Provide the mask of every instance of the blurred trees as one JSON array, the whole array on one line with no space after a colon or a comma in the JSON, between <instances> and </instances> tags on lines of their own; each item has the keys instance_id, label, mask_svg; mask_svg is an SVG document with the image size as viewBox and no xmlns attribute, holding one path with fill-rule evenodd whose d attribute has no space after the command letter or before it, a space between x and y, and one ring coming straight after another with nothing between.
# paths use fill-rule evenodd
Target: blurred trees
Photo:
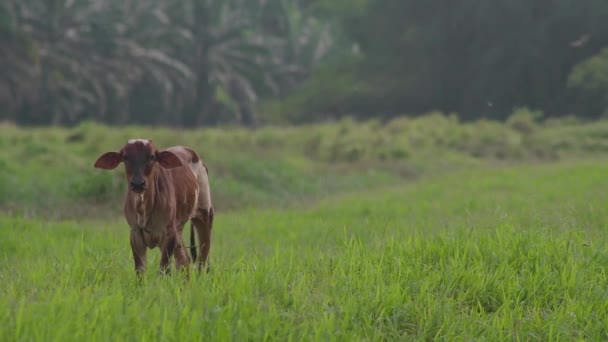
<instances>
[{"instance_id":1,"label":"blurred trees","mask_svg":"<svg viewBox=\"0 0 608 342\"><path fill-rule=\"evenodd\" d=\"M71 124L91 118L115 124L134 123L183 125L212 124L225 121L256 125L256 104L259 98L281 96L308 75L312 66L328 51L331 44L327 26L309 16L298 0L100 0L92 2L73 0L5 0L0 6L0 106L5 109L0 114L0 119L9 119L25 124Z\"/></svg>"},{"instance_id":2,"label":"blurred trees","mask_svg":"<svg viewBox=\"0 0 608 342\"><path fill-rule=\"evenodd\" d=\"M4 0L0 6L0 118L27 124L73 124L87 118L115 124L161 124L179 126L207 125L228 122L254 126L265 120L305 122L347 115L363 118L415 114L435 110L458 113L465 119L484 117L503 119L515 108L525 106L543 111L546 117L574 113L591 118L605 114L608 107L608 29L608 2L599 0L331 0L99 0L91 2L76 0Z\"/></svg>"},{"instance_id":3,"label":"blurred trees","mask_svg":"<svg viewBox=\"0 0 608 342\"><path fill-rule=\"evenodd\" d=\"M328 112L363 117L371 115L390 116L401 113L415 114L435 110L457 112L464 118L489 117L503 119L516 107L525 106L539 109L549 116L576 113L585 116L595 116L606 109L608 101L588 103L586 98L602 96L607 99L608 83L596 83L590 95L581 74L592 75L606 70L597 59L584 62L608 46L608 2L599 0L399 0L359 0L351 2L336 0L319 0L330 14L340 17L343 29L360 50L348 58L350 66L336 77L335 68L320 68L298 93L284 104L284 110L302 117ZM319 99L333 83L342 89L336 98ZM577 76L571 76L573 69L582 63L587 63Z\"/></svg>"}]
</instances>

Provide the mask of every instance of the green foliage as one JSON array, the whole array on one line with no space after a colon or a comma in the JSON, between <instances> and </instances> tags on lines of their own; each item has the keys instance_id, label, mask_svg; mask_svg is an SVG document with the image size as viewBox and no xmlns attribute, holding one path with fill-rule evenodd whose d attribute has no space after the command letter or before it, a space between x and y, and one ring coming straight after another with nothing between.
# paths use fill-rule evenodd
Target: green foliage
<instances>
[{"instance_id":1,"label":"green foliage","mask_svg":"<svg viewBox=\"0 0 608 342\"><path fill-rule=\"evenodd\" d=\"M458 113L464 121L485 118L506 121L514 108L526 107L541 110L547 118L571 114L593 118L603 115L606 109L605 50L608 45L607 2L592 0L528 1L454 0L447 7L444 0L355 0L275 0L257 1L235 0L108 0L97 3L79 1L7 0L0 5L0 107L5 108L0 118L28 125L74 125L90 119L110 124L168 125L174 127L238 124L259 128L260 124L318 122L345 117L389 120L405 113L416 115L435 110ZM355 160L364 152L357 148L350 152Z\"/></svg>"},{"instance_id":2,"label":"green foliage","mask_svg":"<svg viewBox=\"0 0 608 342\"><path fill-rule=\"evenodd\" d=\"M573 70L568 79L568 86L577 94L576 105L577 111L585 112L594 117L606 115L608 107L608 49L603 49L600 53L578 64Z\"/></svg>"},{"instance_id":3,"label":"green foliage","mask_svg":"<svg viewBox=\"0 0 608 342\"><path fill-rule=\"evenodd\" d=\"M281 210L250 210L219 214L214 235L211 273L186 279L177 274L158 276L159 251L149 251L149 266L144 283L137 287L128 244L128 229L122 220L50 222L39 218L0 217L0 239L0 340L103 340L109 338L121 340L391 340L607 340L606 322L608 314L605 265L608 260L608 241L605 232L608 166L602 162L586 162L487 170L476 168L379 191L365 191L347 196L331 197L313 208Z\"/></svg>"},{"instance_id":4,"label":"green foliage","mask_svg":"<svg viewBox=\"0 0 608 342\"><path fill-rule=\"evenodd\" d=\"M8 3L0 4L0 35L4 35L8 33L11 33L15 31L15 19L11 12L11 10Z\"/></svg>"},{"instance_id":5,"label":"green foliage","mask_svg":"<svg viewBox=\"0 0 608 342\"><path fill-rule=\"evenodd\" d=\"M505 122L513 129L518 131L524 135L528 135L532 134L537 127L537 122L543 117L543 113L539 111L532 111L527 108L519 108L514 111Z\"/></svg>"},{"instance_id":6,"label":"green foliage","mask_svg":"<svg viewBox=\"0 0 608 342\"><path fill-rule=\"evenodd\" d=\"M0 208L42 211L55 216L90 215L85 209L75 213L69 209L73 203L92 207L95 214L107 209L118 210L126 187L122 168L111 172L94 169L93 162L104 152L118 149L129 139L135 137L150 137L160 148L176 145L191 146L200 153L210 169L212 190L216 205L223 210L250 207L288 206L313 200L327 194L342 193L402 182L416 176L448 172L478 164L511 163L577 158L586 156L603 157L608 151L608 121L586 123L571 119L539 121L541 113L522 108L513 113L507 123L485 120L461 123L455 114L447 115L437 112L415 118L401 117L384 122L376 120L361 122L346 118L334 123L303 126L268 127L256 130L233 129L176 130L130 126L118 129L90 122L68 129L51 128L25 129L8 124L0 125L0 186L5 189L0 196Z\"/></svg>"},{"instance_id":7,"label":"green foliage","mask_svg":"<svg viewBox=\"0 0 608 342\"><path fill-rule=\"evenodd\" d=\"M281 96L308 75L311 68L332 50L331 26L308 13L298 0L248 1L237 0L223 1L128 0L124 1L109 0L96 3L66 1L10 0L0 6L0 61L6 70L0 74L0 104L9 110L0 119L10 119L26 125L73 125L91 119L113 124L145 124L195 125L233 122L256 125L255 104L259 98Z\"/></svg>"},{"instance_id":8,"label":"green foliage","mask_svg":"<svg viewBox=\"0 0 608 342\"><path fill-rule=\"evenodd\" d=\"M8 162L4 159L0 159L0 189L11 189L13 185L11 182L11 169ZM0 205L8 202L11 198L10 192L5 190L0 195Z\"/></svg>"},{"instance_id":9,"label":"green foliage","mask_svg":"<svg viewBox=\"0 0 608 342\"><path fill-rule=\"evenodd\" d=\"M332 116L352 112L356 113L355 108L364 104L360 103L368 98L371 92L367 85L358 79L357 68L363 61L362 56L344 56L336 59L316 69L312 76L300 85L294 93L283 101L272 102L262 107L263 117L269 119L266 121L284 121L298 123L320 121L332 118Z\"/></svg>"},{"instance_id":10,"label":"green foliage","mask_svg":"<svg viewBox=\"0 0 608 342\"><path fill-rule=\"evenodd\" d=\"M296 100L301 104L299 120L315 120L329 112L332 116L393 117L404 112L417 114L433 110L460 113L463 119L475 119L479 118L506 119L514 108L524 106L541 110L548 116L559 116L573 112L586 117L596 116L605 88L588 89L584 82L578 82L579 100L573 99L575 94L568 85L568 77L575 66L605 48L608 42L605 32L608 27L603 18L608 12L608 3L594 0L535 1L515 0L508 2L493 0L484 1L458 0L450 2L449 6L442 0L378 0L374 1L318 1L335 15L354 48L352 54L364 56L362 63L352 65L344 77L350 77L348 85L344 85L341 78L323 77L329 73L320 67L312 76L325 81L323 86L303 88L286 100L287 105ZM598 80L602 77L600 68L597 73L587 73ZM368 90L358 94L352 91L353 87ZM343 93L353 94L347 98Z\"/></svg>"},{"instance_id":11,"label":"green foliage","mask_svg":"<svg viewBox=\"0 0 608 342\"><path fill-rule=\"evenodd\" d=\"M114 177L109 173L102 173L91 169L87 170L79 170L74 177L71 177L69 181L68 189L70 189L69 195L73 197L74 200L94 200L101 201L110 199L117 191L122 189L124 187L117 188L117 182L114 182Z\"/></svg>"}]
</instances>

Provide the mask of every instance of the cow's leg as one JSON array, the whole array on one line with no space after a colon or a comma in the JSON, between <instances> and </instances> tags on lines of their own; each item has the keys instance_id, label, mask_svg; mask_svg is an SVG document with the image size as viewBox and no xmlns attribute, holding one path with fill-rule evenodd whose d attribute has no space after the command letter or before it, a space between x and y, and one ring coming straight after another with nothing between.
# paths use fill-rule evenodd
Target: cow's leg
<instances>
[{"instance_id":1,"label":"cow's leg","mask_svg":"<svg viewBox=\"0 0 608 342\"><path fill-rule=\"evenodd\" d=\"M192 222L196 228L200 243L199 249L200 255L197 261L197 266L200 271L204 266L207 273L210 269L208 258L211 246L212 230L214 214L213 207L208 208L210 209L205 209L201 208L197 209L196 215L192 218Z\"/></svg>"},{"instance_id":2,"label":"cow's leg","mask_svg":"<svg viewBox=\"0 0 608 342\"><path fill-rule=\"evenodd\" d=\"M170 271L170 260L174 253L176 245L176 236L172 225L166 227L162 242L160 247L161 251L160 270L161 274L168 274Z\"/></svg>"},{"instance_id":3,"label":"cow's leg","mask_svg":"<svg viewBox=\"0 0 608 342\"><path fill-rule=\"evenodd\" d=\"M147 249L142 235L140 231L132 229L130 235L130 240L136 273L139 279L141 277L146 268L146 253Z\"/></svg>"},{"instance_id":4,"label":"cow's leg","mask_svg":"<svg viewBox=\"0 0 608 342\"><path fill-rule=\"evenodd\" d=\"M176 242L174 254L175 258L175 264L177 269L188 272L188 267L190 263L190 259L187 253L182 236L183 224L176 227Z\"/></svg>"}]
</instances>

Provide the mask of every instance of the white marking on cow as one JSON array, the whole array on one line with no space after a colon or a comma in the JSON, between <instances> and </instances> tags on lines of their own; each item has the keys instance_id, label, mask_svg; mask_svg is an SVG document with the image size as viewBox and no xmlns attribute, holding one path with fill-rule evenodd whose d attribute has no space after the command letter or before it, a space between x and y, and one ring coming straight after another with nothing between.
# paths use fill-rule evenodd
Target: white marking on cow
<instances>
[{"instance_id":1,"label":"white marking on cow","mask_svg":"<svg viewBox=\"0 0 608 342\"><path fill-rule=\"evenodd\" d=\"M137 224L140 228L144 228L146 226L147 220L145 206L144 194L142 193L135 197L135 198L136 220Z\"/></svg>"},{"instance_id":2,"label":"white marking on cow","mask_svg":"<svg viewBox=\"0 0 608 342\"><path fill-rule=\"evenodd\" d=\"M145 145L147 145L151 142L147 139L130 139L129 141L128 139L128 144L132 144L141 143Z\"/></svg>"},{"instance_id":3,"label":"white marking on cow","mask_svg":"<svg viewBox=\"0 0 608 342\"><path fill-rule=\"evenodd\" d=\"M192 212L190 216L191 217L195 217L198 207L198 198L199 190L197 189L195 189L194 197L194 202L192 208Z\"/></svg>"}]
</instances>

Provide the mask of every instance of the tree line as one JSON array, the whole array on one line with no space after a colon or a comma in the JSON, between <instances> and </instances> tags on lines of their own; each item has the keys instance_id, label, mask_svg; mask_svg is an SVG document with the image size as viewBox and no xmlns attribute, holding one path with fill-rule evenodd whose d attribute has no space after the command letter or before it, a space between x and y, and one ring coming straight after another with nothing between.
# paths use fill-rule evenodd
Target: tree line
<instances>
[{"instance_id":1,"label":"tree line","mask_svg":"<svg viewBox=\"0 0 608 342\"><path fill-rule=\"evenodd\" d=\"M464 120L482 117L504 119L514 108L525 106L542 111L547 117L571 114L592 118L604 115L608 102L608 2L598 0L252 0L4 0L0 6L0 119L28 125L71 125L89 119L114 124L146 124L180 126L196 126L235 122L252 127L265 122L310 122L343 116L388 118L403 114L418 114L433 110L458 113Z\"/></svg>"}]
</instances>

